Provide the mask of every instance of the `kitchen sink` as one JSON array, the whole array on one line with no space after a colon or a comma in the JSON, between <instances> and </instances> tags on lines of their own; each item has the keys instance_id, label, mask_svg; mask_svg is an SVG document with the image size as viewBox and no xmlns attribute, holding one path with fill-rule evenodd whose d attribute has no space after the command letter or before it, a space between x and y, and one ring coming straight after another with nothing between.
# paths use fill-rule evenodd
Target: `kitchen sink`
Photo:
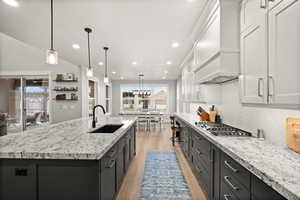
<instances>
[{"instance_id":1,"label":"kitchen sink","mask_svg":"<svg viewBox=\"0 0 300 200\"><path fill-rule=\"evenodd\" d=\"M113 133L123 126L123 124L107 124L109 125L105 125L97 129L94 129L96 130L89 132L92 133Z\"/></svg>"}]
</instances>

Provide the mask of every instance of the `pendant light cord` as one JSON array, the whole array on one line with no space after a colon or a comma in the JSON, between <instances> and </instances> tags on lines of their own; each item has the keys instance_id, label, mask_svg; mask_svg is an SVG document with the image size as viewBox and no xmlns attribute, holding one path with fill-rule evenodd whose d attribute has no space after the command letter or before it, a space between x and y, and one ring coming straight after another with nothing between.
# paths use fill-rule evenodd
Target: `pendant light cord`
<instances>
[{"instance_id":1,"label":"pendant light cord","mask_svg":"<svg viewBox=\"0 0 300 200\"><path fill-rule=\"evenodd\" d=\"M54 46L53 48L54 45L53 44L53 0L51 0L51 50L54 50Z\"/></svg>"},{"instance_id":2,"label":"pendant light cord","mask_svg":"<svg viewBox=\"0 0 300 200\"><path fill-rule=\"evenodd\" d=\"M105 77L109 76L108 75L107 61L107 50L105 50Z\"/></svg>"},{"instance_id":3,"label":"pendant light cord","mask_svg":"<svg viewBox=\"0 0 300 200\"><path fill-rule=\"evenodd\" d=\"M91 69L90 56L90 34L88 31L88 61L89 67L87 68Z\"/></svg>"}]
</instances>

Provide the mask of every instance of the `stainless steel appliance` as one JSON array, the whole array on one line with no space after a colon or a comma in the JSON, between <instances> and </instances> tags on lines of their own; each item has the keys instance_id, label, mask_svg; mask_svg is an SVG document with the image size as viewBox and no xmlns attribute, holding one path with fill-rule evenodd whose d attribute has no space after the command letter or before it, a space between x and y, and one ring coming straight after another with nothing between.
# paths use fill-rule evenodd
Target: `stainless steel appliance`
<instances>
[{"instance_id":1,"label":"stainless steel appliance","mask_svg":"<svg viewBox=\"0 0 300 200\"><path fill-rule=\"evenodd\" d=\"M204 121L199 121L201 122L196 122L196 125L202 128L212 134L216 136L243 136L250 137L252 134L248 132L225 124L219 123L210 122Z\"/></svg>"}]
</instances>

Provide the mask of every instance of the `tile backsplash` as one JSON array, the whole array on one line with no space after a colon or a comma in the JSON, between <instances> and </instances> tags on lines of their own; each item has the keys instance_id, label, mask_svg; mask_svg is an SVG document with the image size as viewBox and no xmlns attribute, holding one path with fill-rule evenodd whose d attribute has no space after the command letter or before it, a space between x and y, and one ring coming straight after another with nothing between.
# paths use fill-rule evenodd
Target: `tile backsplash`
<instances>
[{"instance_id":1,"label":"tile backsplash","mask_svg":"<svg viewBox=\"0 0 300 200\"><path fill-rule=\"evenodd\" d=\"M274 108L268 105L245 105L240 103L239 96L239 85L238 81L234 81L222 85L222 96L221 103L215 106L220 112L223 122L230 125L255 133L259 129L263 130L267 140L274 144L285 147L286 145L286 139L285 135L286 133L285 122L287 117L293 117L300 118L300 110L294 109L290 109ZM190 113L196 113L197 107L200 105L208 111L211 104L190 104Z\"/></svg>"}]
</instances>

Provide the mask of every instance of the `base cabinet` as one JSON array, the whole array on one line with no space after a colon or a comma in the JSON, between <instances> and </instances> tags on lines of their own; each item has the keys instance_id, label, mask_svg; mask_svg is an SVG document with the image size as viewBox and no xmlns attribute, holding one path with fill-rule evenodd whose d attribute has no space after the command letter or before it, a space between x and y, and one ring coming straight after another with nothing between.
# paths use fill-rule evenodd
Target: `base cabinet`
<instances>
[{"instance_id":1,"label":"base cabinet","mask_svg":"<svg viewBox=\"0 0 300 200\"><path fill-rule=\"evenodd\" d=\"M117 190L119 190L121 186L123 180L126 172L125 167L125 147L124 143L121 144L124 144L120 146L119 149L119 154L117 156L117 173L116 171L117 175Z\"/></svg>"},{"instance_id":2,"label":"base cabinet","mask_svg":"<svg viewBox=\"0 0 300 200\"><path fill-rule=\"evenodd\" d=\"M179 120L181 129L181 136L182 141L179 145L184 153L200 184L205 191L209 200L283 200L286 199L277 192L263 182L232 158L206 139L199 131L190 127L186 123Z\"/></svg>"},{"instance_id":3,"label":"base cabinet","mask_svg":"<svg viewBox=\"0 0 300 200\"><path fill-rule=\"evenodd\" d=\"M97 163L93 162L83 162L77 163L63 162L58 161L54 162L47 162L38 164L37 168L38 186L38 200L54 200L52 199L60 200L71 200L94 199L98 199L99 195L97 191L99 190L99 173Z\"/></svg>"},{"instance_id":4,"label":"base cabinet","mask_svg":"<svg viewBox=\"0 0 300 200\"><path fill-rule=\"evenodd\" d=\"M0 200L18 200L22 199L27 200L81 200L85 199L92 200L114 200L120 188L125 175L135 152L135 129L132 127L124 137L119 140L100 160L28 160L6 159L0 159Z\"/></svg>"},{"instance_id":5,"label":"base cabinet","mask_svg":"<svg viewBox=\"0 0 300 200\"><path fill-rule=\"evenodd\" d=\"M7 200L31 199L36 199L36 176L35 172L36 170L35 166L30 163L23 162L5 161L0 161L0 199Z\"/></svg>"},{"instance_id":6,"label":"base cabinet","mask_svg":"<svg viewBox=\"0 0 300 200\"><path fill-rule=\"evenodd\" d=\"M221 156L221 152L218 148L213 145L211 145L211 165L211 169L210 186L209 195L209 199L214 200L219 200L220 198L220 180L219 182L220 174L220 166Z\"/></svg>"}]
</instances>

